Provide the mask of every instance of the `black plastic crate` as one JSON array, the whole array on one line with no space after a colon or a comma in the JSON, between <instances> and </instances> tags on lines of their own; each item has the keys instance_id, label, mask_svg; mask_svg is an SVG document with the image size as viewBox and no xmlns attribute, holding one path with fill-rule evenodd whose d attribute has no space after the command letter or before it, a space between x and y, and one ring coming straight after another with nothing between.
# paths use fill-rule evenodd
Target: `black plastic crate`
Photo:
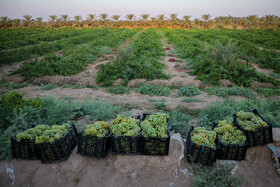
<instances>
[{"instance_id":1,"label":"black plastic crate","mask_svg":"<svg viewBox=\"0 0 280 187\"><path fill-rule=\"evenodd\" d=\"M159 155L163 156L168 155L169 151L170 138L169 125L169 121L167 121L168 135L168 137L146 137L142 135L141 136L141 151L143 155ZM144 112L141 119L142 123L148 115L152 115Z\"/></svg>"},{"instance_id":2,"label":"black plastic crate","mask_svg":"<svg viewBox=\"0 0 280 187\"><path fill-rule=\"evenodd\" d=\"M141 154L141 139L140 132L138 136L131 137L119 136L118 136L111 134L110 140L112 149L112 154L130 155L134 155ZM130 116L137 119L141 119L141 118L140 114L139 116Z\"/></svg>"},{"instance_id":3,"label":"black plastic crate","mask_svg":"<svg viewBox=\"0 0 280 187\"><path fill-rule=\"evenodd\" d=\"M39 144L36 144L41 156L41 162L44 163L50 163L64 160L68 158L68 157L72 152L78 141L78 133L76 128L75 125L72 125L71 129L69 131L64 137L59 139L52 143L48 142Z\"/></svg>"},{"instance_id":4,"label":"black plastic crate","mask_svg":"<svg viewBox=\"0 0 280 187\"><path fill-rule=\"evenodd\" d=\"M38 150L34 141L23 140L20 142L17 141L15 137L11 137L12 152L13 158L29 159L34 160L40 159L40 156Z\"/></svg>"},{"instance_id":5,"label":"black plastic crate","mask_svg":"<svg viewBox=\"0 0 280 187\"><path fill-rule=\"evenodd\" d=\"M252 112L256 115L257 115L264 121L269 125L266 127L260 127L254 130L246 130L241 126L239 125L236 114L233 114L233 117L234 123L239 129L243 131L247 139L248 143L248 147L252 147L255 146L268 144L273 142L272 127L272 125L261 116L255 108L253 111L249 111Z\"/></svg>"},{"instance_id":6,"label":"black plastic crate","mask_svg":"<svg viewBox=\"0 0 280 187\"><path fill-rule=\"evenodd\" d=\"M88 135L84 136L84 132L81 132L80 134L79 132L78 147L77 153L82 154L80 155L93 156L99 158L105 158L107 151L110 145L110 143L109 138L111 134L105 137L101 138L94 136Z\"/></svg>"},{"instance_id":7,"label":"black plastic crate","mask_svg":"<svg viewBox=\"0 0 280 187\"><path fill-rule=\"evenodd\" d=\"M217 137L218 146L217 153L217 159L224 160L245 160L247 149L248 144L247 139L245 143L246 144L227 144L221 143L218 136ZM218 124L214 122L212 124L212 128L214 131L214 129Z\"/></svg>"},{"instance_id":8,"label":"black plastic crate","mask_svg":"<svg viewBox=\"0 0 280 187\"><path fill-rule=\"evenodd\" d=\"M191 126L188 134L187 143L186 141L187 149L187 161L190 163L199 163L203 165L210 166L212 166L215 161L216 163L217 155L217 149L213 147L204 146L198 146L191 140L192 134L192 132L194 128L195 127Z\"/></svg>"}]
</instances>

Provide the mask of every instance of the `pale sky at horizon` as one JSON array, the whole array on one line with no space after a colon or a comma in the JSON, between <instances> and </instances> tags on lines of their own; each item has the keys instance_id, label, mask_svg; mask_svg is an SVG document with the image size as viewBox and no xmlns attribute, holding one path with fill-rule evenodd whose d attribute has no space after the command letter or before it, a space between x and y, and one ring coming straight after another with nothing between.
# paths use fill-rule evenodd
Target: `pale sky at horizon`
<instances>
[{"instance_id":1,"label":"pale sky at horizon","mask_svg":"<svg viewBox=\"0 0 280 187\"><path fill-rule=\"evenodd\" d=\"M163 14L167 17L172 13L177 13L180 18L185 15L192 15L191 19L200 18L202 14L208 14L212 15L212 18L218 16L227 16L229 15L238 17L242 17L250 15L257 15L260 17L269 14L280 16L280 0L170 0L113 0L0 0L0 16L7 16L12 19L17 18L22 18L22 16L27 14L32 15L33 18L38 17L43 17L45 22L48 19L49 15L55 15L59 16L62 14L68 14L71 18L78 14L85 19L88 14L93 14L108 13L110 18L113 14L118 14L122 16L121 18L124 19L125 15L133 13L139 17L142 14L150 14L151 16L155 16L159 14Z\"/></svg>"}]
</instances>

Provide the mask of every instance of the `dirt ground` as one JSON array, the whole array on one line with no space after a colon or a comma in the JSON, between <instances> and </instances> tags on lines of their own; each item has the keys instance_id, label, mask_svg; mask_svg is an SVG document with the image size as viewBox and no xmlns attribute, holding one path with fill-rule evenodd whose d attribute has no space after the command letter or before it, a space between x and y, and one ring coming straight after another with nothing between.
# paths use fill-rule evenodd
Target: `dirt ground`
<instances>
[{"instance_id":1,"label":"dirt ground","mask_svg":"<svg viewBox=\"0 0 280 187\"><path fill-rule=\"evenodd\" d=\"M41 164L40 161L29 161L14 159L10 162L0 162L0 186L17 186L21 187L26 186L71 186L148 186L176 186L180 187L191 186L191 180L192 172L191 165L186 160L184 156L185 150L185 141L181 138L180 134L173 134L170 141L169 156L116 155L112 155L110 149L105 159L99 159L80 155L76 153L77 149L76 147L68 159L60 162L48 164ZM246 159L243 161L217 161L223 163L230 162L234 162L236 166L232 171L233 175L242 177L244 181L243 186L257 186L261 187L278 186L280 183L280 177L273 165L272 154L270 150L264 146L259 146L247 149ZM274 144L279 150L280 140L280 129L273 129L274 140Z\"/></svg>"}]
</instances>

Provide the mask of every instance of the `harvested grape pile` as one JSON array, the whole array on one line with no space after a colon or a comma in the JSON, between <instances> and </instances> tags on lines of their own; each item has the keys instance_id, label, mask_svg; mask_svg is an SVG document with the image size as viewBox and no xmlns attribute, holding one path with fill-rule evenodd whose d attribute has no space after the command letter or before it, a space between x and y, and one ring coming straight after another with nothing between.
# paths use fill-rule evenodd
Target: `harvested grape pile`
<instances>
[{"instance_id":1,"label":"harvested grape pile","mask_svg":"<svg viewBox=\"0 0 280 187\"><path fill-rule=\"evenodd\" d=\"M54 142L54 141L59 139L66 135L69 131L71 127L69 124L65 123L61 125L54 125L51 127L47 125L37 125L36 127L32 128L29 129L16 135L16 139L19 143L20 142L23 140L31 140L31 141L35 139L35 143L37 144L47 142Z\"/></svg>"},{"instance_id":2,"label":"harvested grape pile","mask_svg":"<svg viewBox=\"0 0 280 187\"><path fill-rule=\"evenodd\" d=\"M246 137L243 132L239 130L235 127L233 126L232 122L226 121L228 120L222 120L224 121L219 121L218 125L216 126L214 130L217 134L218 137L221 142L221 143L226 144L245 144L246 138Z\"/></svg>"},{"instance_id":3,"label":"harvested grape pile","mask_svg":"<svg viewBox=\"0 0 280 187\"><path fill-rule=\"evenodd\" d=\"M266 127L269 125L258 116L251 112L247 112L241 111L236 114L238 118L237 119L238 122L240 126L244 128L246 130L254 130L261 127Z\"/></svg>"}]
</instances>

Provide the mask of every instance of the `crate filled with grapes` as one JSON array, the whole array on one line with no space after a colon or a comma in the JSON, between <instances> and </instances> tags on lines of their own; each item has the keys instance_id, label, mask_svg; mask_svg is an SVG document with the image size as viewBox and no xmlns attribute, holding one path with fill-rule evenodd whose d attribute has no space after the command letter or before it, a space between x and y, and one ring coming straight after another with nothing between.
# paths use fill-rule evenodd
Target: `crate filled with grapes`
<instances>
[{"instance_id":1,"label":"crate filled with grapes","mask_svg":"<svg viewBox=\"0 0 280 187\"><path fill-rule=\"evenodd\" d=\"M253 146L269 144L269 143L273 142L272 129L272 125L261 116L255 108L252 112L247 112L241 111L233 115L234 123L239 129L243 131L247 139L248 143L248 147L253 147Z\"/></svg>"},{"instance_id":2,"label":"crate filled with grapes","mask_svg":"<svg viewBox=\"0 0 280 187\"><path fill-rule=\"evenodd\" d=\"M68 157L72 152L77 143L78 139L78 135L77 130L74 124L71 125L66 123L65 124L59 125L53 125L50 129L45 131L41 136L37 136L35 139L36 146L38 147L39 152L42 164L43 163L50 163L67 159Z\"/></svg>"},{"instance_id":3,"label":"crate filled with grapes","mask_svg":"<svg viewBox=\"0 0 280 187\"><path fill-rule=\"evenodd\" d=\"M141 138L141 146L142 154L145 155L168 155L169 149L170 137L168 121L169 116L166 114L160 113L154 114L150 114L144 113L142 116L141 129L142 127Z\"/></svg>"},{"instance_id":4,"label":"crate filled with grapes","mask_svg":"<svg viewBox=\"0 0 280 187\"><path fill-rule=\"evenodd\" d=\"M50 129L51 128L47 125L38 125L33 128L31 128L25 131L19 133L15 136L11 137L12 152L13 158L29 159L33 160L40 159L40 157L38 149L35 143L35 138L38 136L42 135L45 131Z\"/></svg>"},{"instance_id":5,"label":"crate filled with grapes","mask_svg":"<svg viewBox=\"0 0 280 187\"><path fill-rule=\"evenodd\" d=\"M217 158L217 159L226 160L244 160L246 155L247 147L247 142L245 134L240 130L232 124L233 123L226 120L222 120L224 121L220 121L217 123L213 122L212 127L212 129L216 132L217 136L218 143Z\"/></svg>"},{"instance_id":6,"label":"crate filled with grapes","mask_svg":"<svg viewBox=\"0 0 280 187\"><path fill-rule=\"evenodd\" d=\"M111 136L111 140L112 154L123 154L132 155L141 154L141 142L140 137L141 139L140 133L141 129L140 124L140 120L141 116L135 116L129 117L121 115L115 118L112 122L110 129L112 133Z\"/></svg>"},{"instance_id":7,"label":"crate filled with grapes","mask_svg":"<svg viewBox=\"0 0 280 187\"><path fill-rule=\"evenodd\" d=\"M108 149L110 145L109 144L109 139L111 132L110 134L109 124L105 122L101 121L98 121L94 123L87 126L84 132L80 132L79 134L78 143L78 148L77 153L81 154L82 155L93 156L99 158L105 158Z\"/></svg>"},{"instance_id":8,"label":"crate filled with grapes","mask_svg":"<svg viewBox=\"0 0 280 187\"><path fill-rule=\"evenodd\" d=\"M216 162L217 156L217 141L216 132L211 130L207 130L207 129L203 127L199 127L193 128L195 127L191 126L188 134L187 143L187 161L191 163L199 163L203 165L210 166L215 162Z\"/></svg>"}]
</instances>

